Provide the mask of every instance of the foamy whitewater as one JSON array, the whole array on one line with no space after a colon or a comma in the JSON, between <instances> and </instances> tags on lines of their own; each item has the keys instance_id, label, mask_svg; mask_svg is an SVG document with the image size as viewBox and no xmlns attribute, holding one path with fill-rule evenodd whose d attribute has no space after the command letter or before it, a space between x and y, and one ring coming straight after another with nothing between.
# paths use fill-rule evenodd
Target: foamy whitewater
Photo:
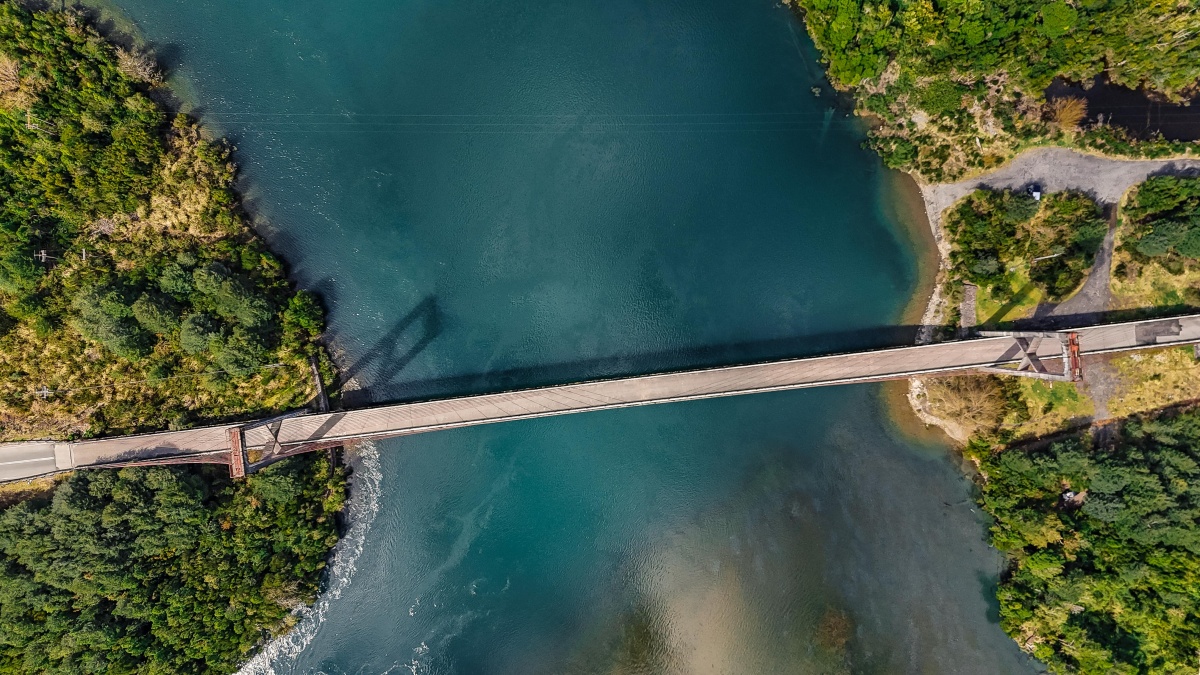
<instances>
[{"instance_id":1,"label":"foamy whitewater","mask_svg":"<svg viewBox=\"0 0 1200 675\"><path fill-rule=\"evenodd\" d=\"M294 613L301 618L299 623L288 633L271 642L252 658L238 671L238 675L278 675L275 666L285 667L289 670L295 659L310 643L323 622L330 603L338 599L351 582L357 569L356 564L363 550L368 532L379 511L382 473L378 447L369 441L355 445L353 456L348 457L351 468L351 495L347 505L346 517L350 528L333 549L329 569L327 586L312 606L298 607Z\"/></svg>"}]
</instances>

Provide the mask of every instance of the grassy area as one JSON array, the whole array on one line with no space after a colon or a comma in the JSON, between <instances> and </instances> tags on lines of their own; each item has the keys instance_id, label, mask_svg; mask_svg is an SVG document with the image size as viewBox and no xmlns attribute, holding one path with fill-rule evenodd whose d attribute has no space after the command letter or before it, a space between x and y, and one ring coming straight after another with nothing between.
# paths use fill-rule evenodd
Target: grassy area
<instances>
[{"instance_id":1,"label":"grassy area","mask_svg":"<svg viewBox=\"0 0 1200 675\"><path fill-rule=\"evenodd\" d=\"M1113 309L1126 310L1155 308L1166 309L1192 307L1200 305L1196 289L1200 289L1200 262L1185 262L1174 272L1160 265L1140 263L1134 260L1128 251L1118 250L1114 254L1114 274L1111 282L1114 304Z\"/></svg>"},{"instance_id":2,"label":"grassy area","mask_svg":"<svg viewBox=\"0 0 1200 675\"><path fill-rule=\"evenodd\" d=\"M1027 419L1015 416L1005 421L1010 427L1015 438L1041 437L1089 421L1095 411L1092 401L1080 392L1076 382L1055 382L1026 378L1015 378L1011 386L1015 386L1027 411Z\"/></svg>"},{"instance_id":3,"label":"grassy area","mask_svg":"<svg viewBox=\"0 0 1200 675\"><path fill-rule=\"evenodd\" d=\"M1200 399L1200 363L1195 358L1193 348L1189 346L1145 352L1139 352L1115 358L1110 362L1122 380L1121 390L1108 402L1110 413L1115 416L1123 416L1150 411L1188 401Z\"/></svg>"},{"instance_id":4,"label":"grassy area","mask_svg":"<svg viewBox=\"0 0 1200 675\"><path fill-rule=\"evenodd\" d=\"M1031 316L1039 303L1044 300L1044 293L1029 280L1028 267L1019 263L1004 279L989 287L981 288L976 297L977 318L981 326L991 326ZM998 285L1000 291L994 291Z\"/></svg>"},{"instance_id":5,"label":"grassy area","mask_svg":"<svg viewBox=\"0 0 1200 675\"><path fill-rule=\"evenodd\" d=\"M17 481L5 483L0 483L0 510L19 502L51 493L60 482L67 478L67 474L59 474L60 475L42 477L24 481Z\"/></svg>"}]
</instances>

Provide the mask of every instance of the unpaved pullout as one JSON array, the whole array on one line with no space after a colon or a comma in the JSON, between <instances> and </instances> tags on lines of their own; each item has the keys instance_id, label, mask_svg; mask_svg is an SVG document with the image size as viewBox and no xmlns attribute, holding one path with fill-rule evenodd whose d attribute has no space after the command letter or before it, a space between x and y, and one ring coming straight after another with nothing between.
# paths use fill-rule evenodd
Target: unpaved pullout
<instances>
[{"instance_id":1,"label":"unpaved pullout","mask_svg":"<svg viewBox=\"0 0 1200 675\"><path fill-rule=\"evenodd\" d=\"M1200 170L1200 159L1170 159L1158 160L1116 159L1087 154L1064 148L1034 148L1021 154L1010 163L985 175L953 183L920 185L928 215L936 236L940 239L940 219L943 211L978 188L1007 189L1018 189L1033 183L1039 184L1046 193L1073 190L1084 192L1103 204L1116 204L1130 188L1156 173L1171 173L1193 169Z\"/></svg>"}]
</instances>

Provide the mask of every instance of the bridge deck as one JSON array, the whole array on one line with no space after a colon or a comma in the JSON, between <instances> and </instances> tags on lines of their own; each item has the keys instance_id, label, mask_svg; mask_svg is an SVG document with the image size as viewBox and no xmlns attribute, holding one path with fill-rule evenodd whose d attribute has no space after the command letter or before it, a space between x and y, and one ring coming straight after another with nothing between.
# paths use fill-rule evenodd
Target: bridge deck
<instances>
[{"instance_id":1,"label":"bridge deck","mask_svg":"<svg viewBox=\"0 0 1200 675\"><path fill-rule=\"evenodd\" d=\"M280 420L276 436L283 452L308 443L395 436L474 425L588 411L761 392L887 380L1016 363L1024 356L1012 337L987 337L960 341L782 361L630 377L423 402L395 404L341 412L301 415ZM0 481L45 473L50 461L57 470L122 462L184 457L195 459L229 457L229 431L241 425L221 425L196 429L65 443L44 442L0 445ZM1200 314L1170 319L1151 320L1077 329L1082 355L1200 342ZM275 445L268 427L246 425L244 448L262 451ZM1058 340L1046 339L1038 345L1037 356L1061 371L1062 347Z\"/></svg>"}]
</instances>

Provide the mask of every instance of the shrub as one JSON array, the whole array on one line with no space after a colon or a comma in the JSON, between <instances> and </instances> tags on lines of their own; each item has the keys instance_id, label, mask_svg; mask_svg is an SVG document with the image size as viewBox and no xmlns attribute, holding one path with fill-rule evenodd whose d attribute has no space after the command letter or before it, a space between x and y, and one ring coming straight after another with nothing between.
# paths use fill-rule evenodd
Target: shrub
<instances>
[{"instance_id":1,"label":"shrub","mask_svg":"<svg viewBox=\"0 0 1200 675\"><path fill-rule=\"evenodd\" d=\"M152 332L159 334L168 334L173 332L180 326L179 310L165 297L144 292L131 307L134 316L141 326Z\"/></svg>"},{"instance_id":2,"label":"shrub","mask_svg":"<svg viewBox=\"0 0 1200 675\"><path fill-rule=\"evenodd\" d=\"M168 263L163 269L158 281L160 289L165 293L181 298L185 298L193 292L192 276L179 265L174 263Z\"/></svg>"},{"instance_id":3,"label":"shrub","mask_svg":"<svg viewBox=\"0 0 1200 675\"><path fill-rule=\"evenodd\" d=\"M965 92L964 88L954 82L946 80L935 80L927 85L919 94L919 102L921 107L932 116L937 117L952 115L962 109L962 99Z\"/></svg>"},{"instance_id":4,"label":"shrub","mask_svg":"<svg viewBox=\"0 0 1200 675\"><path fill-rule=\"evenodd\" d=\"M1041 29L1046 36L1053 39L1063 36L1072 30L1078 19L1078 11L1061 0L1056 0L1043 6L1041 12L1043 22Z\"/></svg>"},{"instance_id":5,"label":"shrub","mask_svg":"<svg viewBox=\"0 0 1200 675\"><path fill-rule=\"evenodd\" d=\"M238 327L234 329L233 334L217 348L214 360L220 369L233 376L244 377L250 375L266 362L265 357L266 349L257 338Z\"/></svg>"},{"instance_id":6,"label":"shrub","mask_svg":"<svg viewBox=\"0 0 1200 675\"><path fill-rule=\"evenodd\" d=\"M1050 105L1051 116L1057 126L1064 131L1076 131L1087 114L1087 100L1077 97L1063 97L1054 100Z\"/></svg>"},{"instance_id":7,"label":"shrub","mask_svg":"<svg viewBox=\"0 0 1200 675\"><path fill-rule=\"evenodd\" d=\"M131 360L137 360L149 353L152 339L132 318L132 310L122 302L119 291L111 289L102 290L93 287L82 292L74 299L73 308L77 313L72 323L84 338L102 345L118 356Z\"/></svg>"},{"instance_id":8,"label":"shrub","mask_svg":"<svg viewBox=\"0 0 1200 675\"><path fill-rule=\"evenodd\" d=\"M290 298L288 304L283 313L282 320L285 330L293 330L300 331L311 337L319 335L324 329L324 313L315 295L306 291L299 291Z\"/></svg>"},{"instance_id":9,"label":"shrub","mask_svg":"<svg viewBox=\"0 0 1200 675\"><path fill-rule=\"evenodd\" d=\"M212 309L222 318L235 321L249 327L258 326L272 317L271 309L266 299L256 292L251 285L244 280L233 275L220 263L212 263L206 266L197 268L193 273L193 284L196 291L207 296Z\"/></svg>"},{"instance_id":10,"label":"shrub","mask_svg":"<svg viewBox=\"0 0 1200 675\"><path fill-rule=\"evenodd\" d=\"M180 329L180 345L187 354L198 354L209 350L212 345L219 344L222 337L222 331L218 322L208 314L202 313L193 313L183 319Z\"/></svg>"}]
</instances>

